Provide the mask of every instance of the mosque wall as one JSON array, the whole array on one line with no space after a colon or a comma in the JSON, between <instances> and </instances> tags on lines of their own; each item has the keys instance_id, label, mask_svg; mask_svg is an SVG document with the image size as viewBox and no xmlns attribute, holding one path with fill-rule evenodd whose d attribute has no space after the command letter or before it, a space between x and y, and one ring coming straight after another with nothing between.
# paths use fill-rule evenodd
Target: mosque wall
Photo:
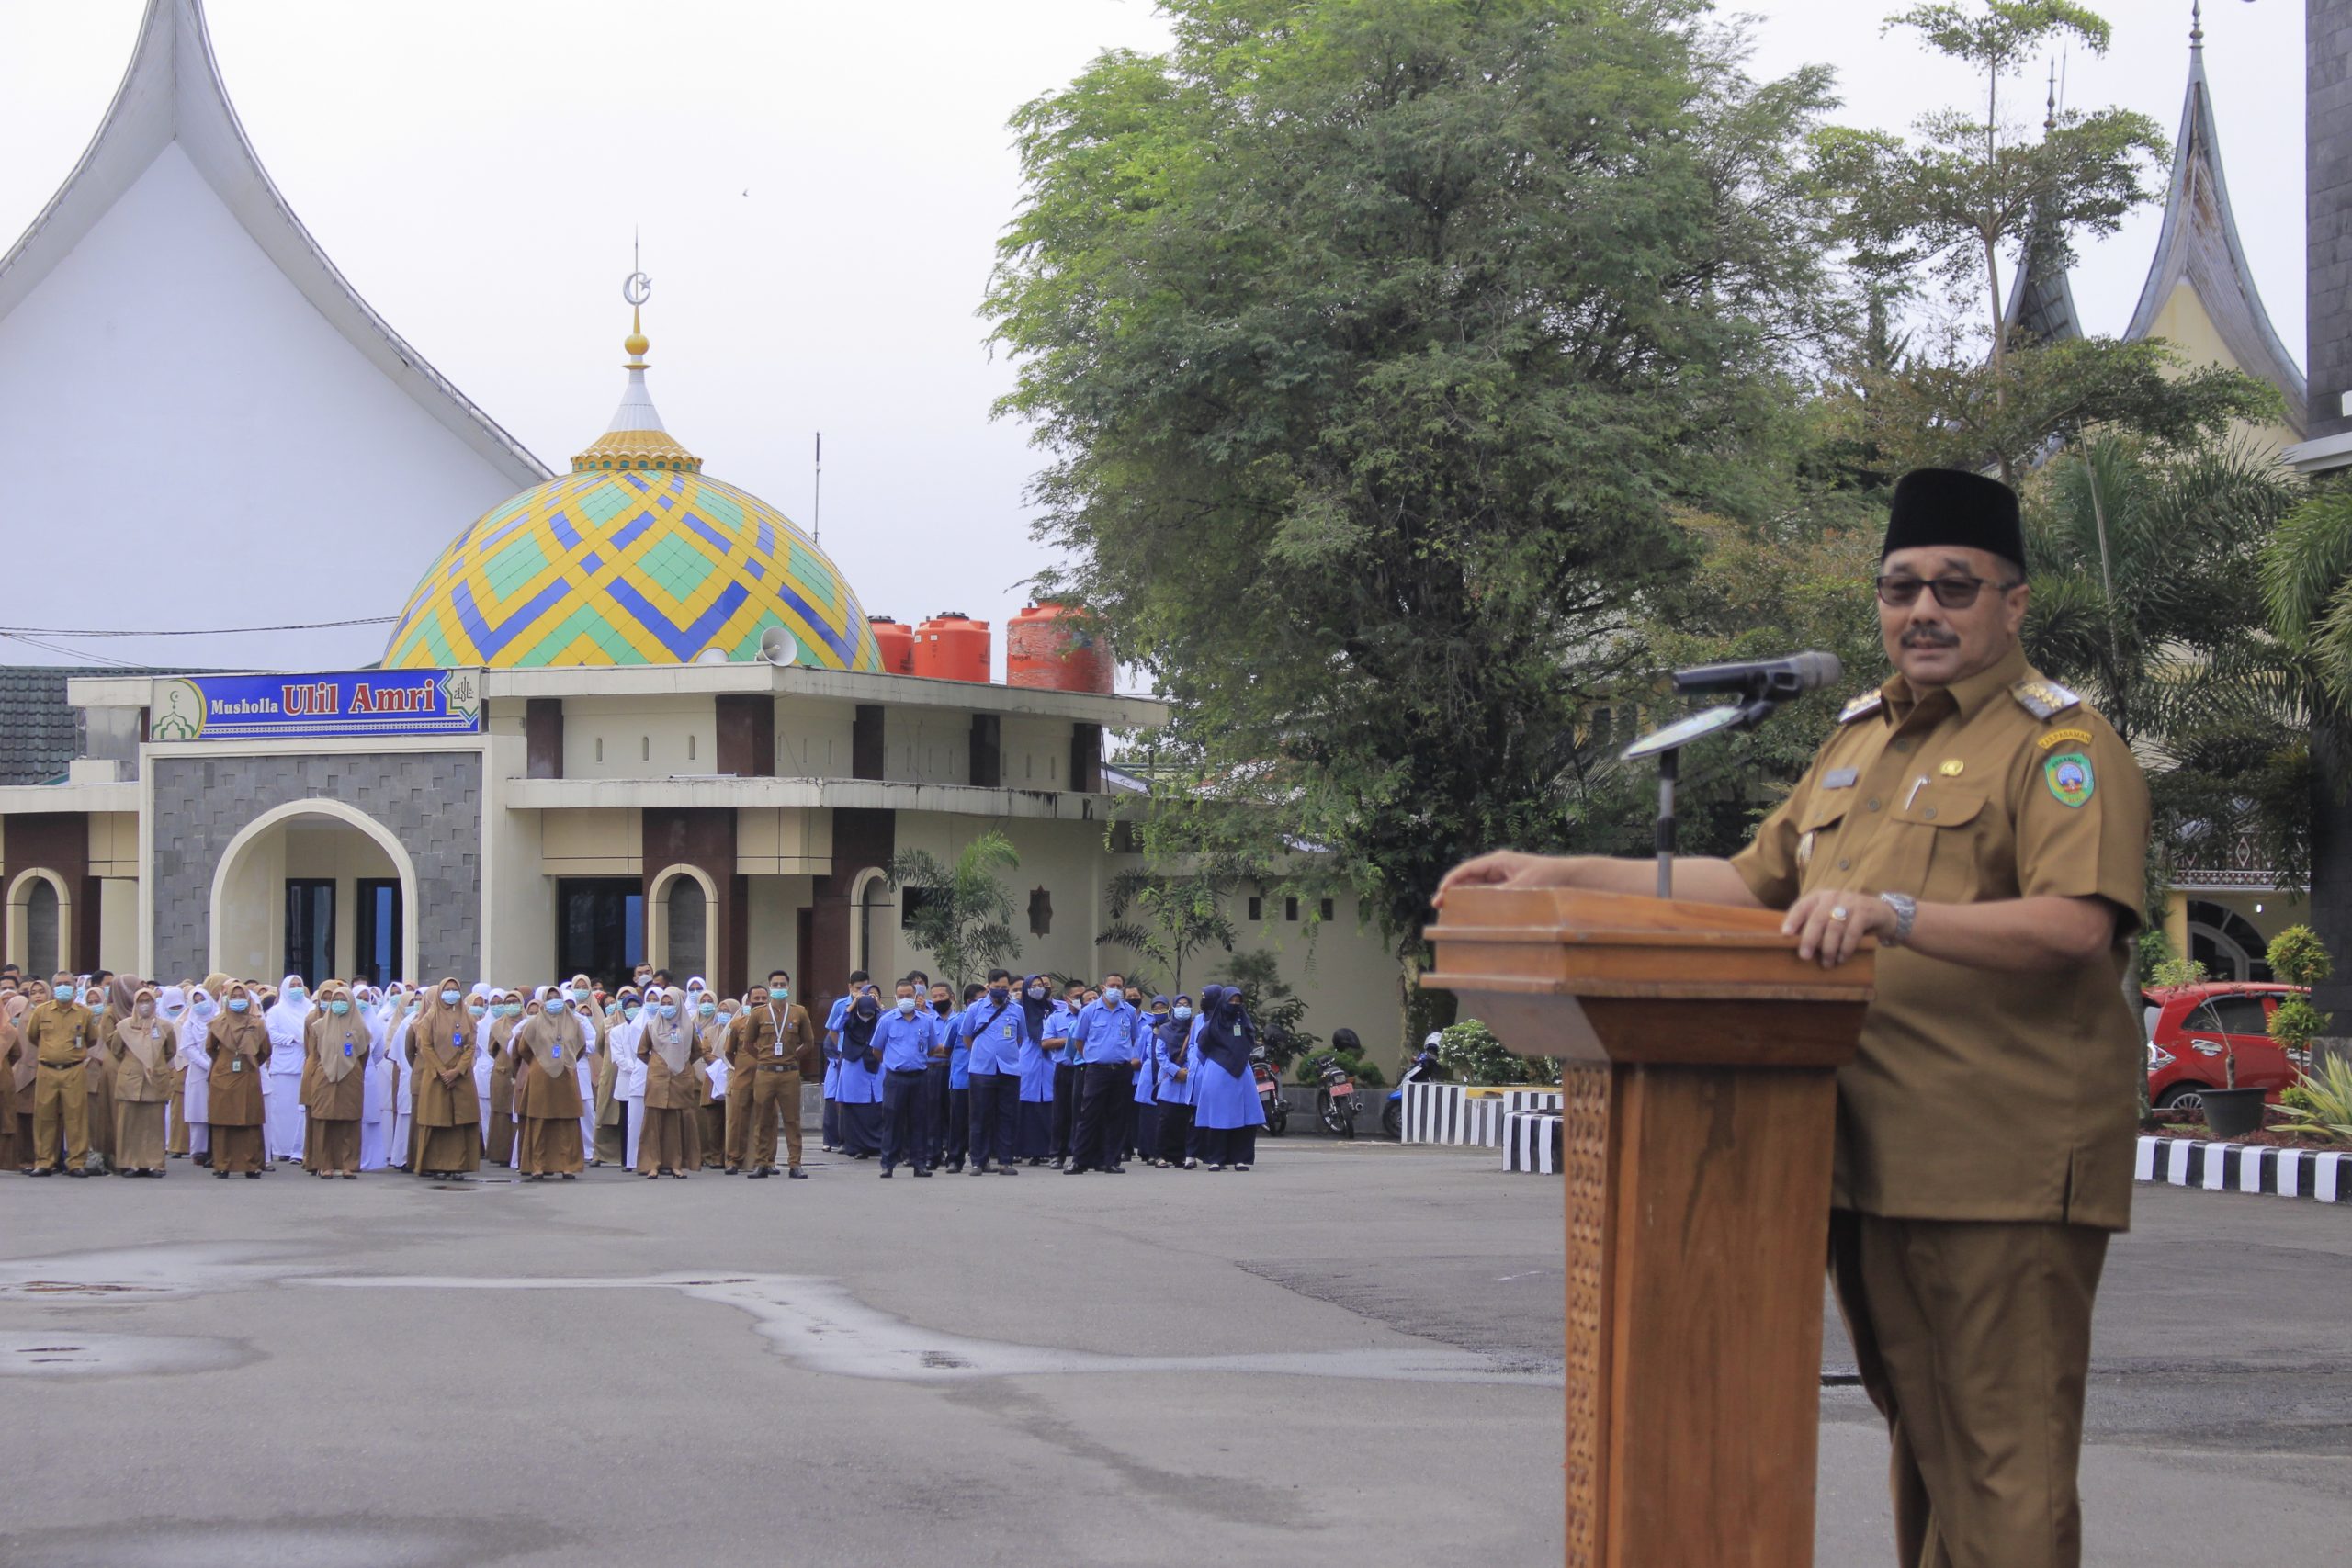
<instances>
[{"instance_id":1,"label":"mosque wall","mask_svg":"<svg viewBox=\"0 0 2352 1568\"><path fill-rule=\"evenodd\" d=\"M780 697L775 711L776 774L787 777L852 777L852 748L855 704Z\"/></svg>"},{"instance_id":2,"label":"mosque wall","mask_svg":"<svg viewBox=\"0 0 2352 1568\"><path fill-rule=\"evenodd\" d=\"M673 774L707 774L718 772L716 698L711 695L665 693L624 696L575 696L565 698L563 736L564 776L568 778L662 777Z\"/></svg>"},{"instance_id":3,"label":"mosque wall","mask_svg":"<svg viewBox=\"0 0 2352 1568\"><path fill-rule=\"evenodd\" d=\"M2193 285L2185 278L2178 282L2153 321L2149 335L2167 340L2188 367L2217 366L2241 371L2245 369L2231 353ZM2299 438L2281 423L2256 424L2234 422L2232 434L2276 455Z\"/></svg>"},{"instance_id":4,"label":"mosque wall","mask_svg":"<svg viewBox=\"0 0 2352 1568\"><path fill-rule=\"evenodd\" d=\"M478 751L268 753L232 756L149 753L154 818L153 968L161 975L202 975L210 962L210 898L222 857L240 830L278 807L317 798L337 801L364 814L396 839L415 867L418 900L406 915L416 936L420 974L471 976L479 965L481 949L482 757ZM284 834L265 836L283 854Z\"/></svg>"},{"instance_id":5,"label":"mosque wall","mask_svg":"<svg viewBox=\"0 0 2352 1568\"><path fill-rule=\"evenodd\" d=\"M11 562L26 581L69 581L87 577L93 539L120 559L159 562L164 570L126 572L108 588L108 621L119 625L187 626L191 604L259 604L273 590L256 564L337 550L336 615L361 616L397 610L422 564L435 559L457 526L514 492L514 482L423 408L345 339L270 261L175 144L170 145L54 268L0 322L0 465L9 472L11 514L40 523L11 536ZM290 656L353 666L381 652L380 627L306 636L298 649L254 637L240 651L263 664ZM132 660L165 662L186 655L175 642L130 640L112 650Z\"/></svg>"},{"instance_id":6,"label":"mosque wall","mask_svg":"<svg viewBox=\"0 0 2352 1568\"><path fill-rule=\"evenodd\" d=\"M1070 726L1067 721L1057 721L1007 715L1001 723L1001 781L1006 787L1057 789L1063 787L1069 765Z\"/></svg>"}]
</instances>

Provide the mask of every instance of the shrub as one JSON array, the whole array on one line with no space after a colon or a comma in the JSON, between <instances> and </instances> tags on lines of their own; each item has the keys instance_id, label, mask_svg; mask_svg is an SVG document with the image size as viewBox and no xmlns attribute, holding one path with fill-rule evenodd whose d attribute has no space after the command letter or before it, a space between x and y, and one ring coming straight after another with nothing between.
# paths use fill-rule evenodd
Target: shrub
<instances>
[{"instance_id":1,"label":"shrub","mask_svg":"<svg viewBox=\"0 0 2352 1568\"><path fill-rule=\"evenodd\" d=\"M1512 1053L1479 1021L1467 1019L1442 1031L1438 1048L1438 1058L1453 1080L1474 1085L1550 1084L1558 1082L1559 1064L1548 1058L1521 1056Z\"/></svg>"},{"instance_id":2,"label":"shrub","mask_svg":"<svg viewBox=\"0 0 2352 1568\"><path fill-rule=\"evenodd\" d=\"M2331 1057L2317 1077L2307 1071L2301 1074L2298 1085L2282 1094L2282 1103L2291 1106L2294 1117L2274 1124L2274 1130L2311 1133L2343 1143L2352 1143L2352 1064L2340 1057Z\"/></svg>"},{"instance_id":3,"label":"shrub","mask_svg":"<svg viewBox=\"0 0 2352 1568\"><path fill-rule=\"evenodd\" d=\"M2205 966L2197 961L2169 955L2153 964L2149 971L2149 985L2159 987L2177 987L2203 983L2210 977Z\"/></svg>"},{"instance_id":4,"label":"shrub","mask_svg":"<svg viewBox=\"0 0 2352 1568\"><path fill-rule=\"evenodd\" d=\"M2274 975L2282 983L2309 987L2324 981L2332 975L2332 962L2323 943L2307 925L2299 924L2283 929L2267 943L2267 958Z\"/></svg>"}]
</instances>

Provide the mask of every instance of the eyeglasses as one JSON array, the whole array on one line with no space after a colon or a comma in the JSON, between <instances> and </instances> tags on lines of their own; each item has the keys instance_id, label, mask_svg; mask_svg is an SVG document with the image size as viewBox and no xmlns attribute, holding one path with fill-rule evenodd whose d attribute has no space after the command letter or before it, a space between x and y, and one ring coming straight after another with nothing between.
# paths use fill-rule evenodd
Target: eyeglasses
<instances>
[{"instance_id":1,"label":"eyeglasses","mask_svg":"<svg viewBox=\"0 0 2352 1568\"><path fill-rule=\"evenodd\" d=\"M1908 575L1884 575L1875 578L1875 590L1879 601L1889 607L1901 608L1914 604L1923 588L1931 590L1938 604L1948 609L1966 608L1974 603L1982 588L1989 586L2005 592L2022 585L2023 580L1999 581L1956 573L1926 580Z\"/></svg>"}]
</instances>

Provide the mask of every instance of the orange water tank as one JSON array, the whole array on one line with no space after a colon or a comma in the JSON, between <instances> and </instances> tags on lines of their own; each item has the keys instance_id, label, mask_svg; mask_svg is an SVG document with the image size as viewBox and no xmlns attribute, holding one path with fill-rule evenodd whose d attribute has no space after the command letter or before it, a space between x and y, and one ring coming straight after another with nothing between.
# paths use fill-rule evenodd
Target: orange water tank
<instances>
[{"instance_id":1,"label":"orange water tank","mask_svg":"<svg viewBox=\"0 0 2352 1568\"><path fill-rule=\"evenodd\" d=\"M944 611L915 627L912 672L921 677L986 683L989 679L992 637L990 624L967 618L962 612Z\"/></svg>"},{"instance_id":2,"label":"orange water tank","mask_svg":"<svg viewBox=\"0 0 2352 1568\"><path fill-rule=\"evenodd\" d=\"M1008 626L1008 682L1012 686L1107 694L1113 692L1114 664L1108 639L1087 628L1082 610L1066 604L1049 601L1023 608Z\"/></svg>"},{"instance_id":3,"label":"orange water tank","mask_svg":"<svg viewBox=\"0 0 2352 1568\"><path fill-rule=\"evenodd\" d=\"M914 672L915 629L888 616L869 615L868 620L879 648L883 671L894 674L910 674Z\"/></svg>"}]
</instances>

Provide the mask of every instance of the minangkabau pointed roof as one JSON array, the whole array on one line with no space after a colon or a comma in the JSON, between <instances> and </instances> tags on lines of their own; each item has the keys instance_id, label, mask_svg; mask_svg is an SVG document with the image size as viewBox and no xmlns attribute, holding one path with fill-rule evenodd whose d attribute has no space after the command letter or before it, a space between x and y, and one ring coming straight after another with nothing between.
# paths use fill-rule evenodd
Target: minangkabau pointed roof
<instances>
[{"instance_id":1,"label":"minangkabau pointed roof","mask_svg":"<svg viewBox=\"0 0 2352 1568\"><path fill-rule=\"evenodd\" d=\"M2203 56L2201 20L2192 25L2189 73L2164 220L2150 270L2124 337L2134 341L2153 335L2154 322L2181 281L2187 279L2240 369L2278 386L2288 404L2285 422L2299 438L2308 430L2306 378L2278 336L2264 307L2246 262L2228 197Z\"/></svg>"},{"instance_id":2,"label":"minangkabau pointed roof","mask_svg":"<svg viewBox=\"0 0 2352 1568\"><path fill-rule=\"evenodd\" d=\"M2037 212L2030 223L2026 251L2016 273L2003 315L2004 330L2014 336L2020 333L2033 343L2047 344L2077 339L2083 335L2063 254ZM2055 126L2057 113L2055 79L2053 74L2045 121L2045 134Z\"/></svg>"},{"instance_id":3,"label":"minangkabau pointed roof","mask_svg":"<svg viewBox=\"0 0 2352 1568\"><path fill-rule=\"evenodd\" d=\"M548 478L546 467L439 374L365 302L300 222L261 164L226 94L206 28L201 0L149 0L129 68L97 131L66 181L0 264L0 319L22 302L175 141L244 231L283 275L338 333L418 405L520 489Z\"/></svg>"}]
</instances>

